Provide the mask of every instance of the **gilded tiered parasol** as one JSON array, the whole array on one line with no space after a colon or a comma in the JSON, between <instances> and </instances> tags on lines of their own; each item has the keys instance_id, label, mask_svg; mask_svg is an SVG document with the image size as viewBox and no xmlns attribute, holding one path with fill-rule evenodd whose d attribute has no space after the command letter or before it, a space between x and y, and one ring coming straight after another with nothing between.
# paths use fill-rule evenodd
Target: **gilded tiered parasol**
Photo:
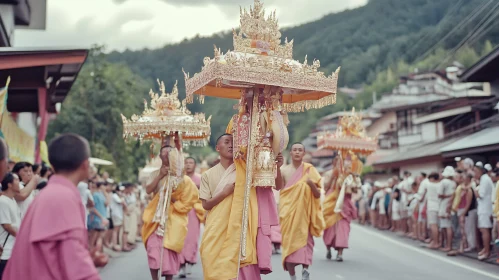
<instances>
[{"instance_id":1,"label":"gilded tiered parasol","mask_svg":"<svg viewBox=\"0 0 499 280\"><path fill-rule=\"evenodd\" d=\"M320 60L314 60L310 66L307 62L307 56L302 64L292 58L293 40L289 42L286 37L284 44L281 44L281 35L276 17L274 12L266 18L264 6L259 0L255 0L254 5L249 12L245 9L240 11L240 32L233 31L233 40L234 50L223 53L215 47L214 58L205 57L203 70L191 77L185 73L187 101L193 102L193 95L208 96L235 99L239 99L243 90L257 86L265 85L278 87L285 109L289 112L297 112L305 109L320 108L335 103L339 68L329 76L318 70L320 66Z\"/></svg>"},{"instance_id":2,"label":"gilded tiered parasol","mask_svg":"<svg viewBox=\"0 0 499 280\"><path fill-rule=\"evenodd\" d=\"M158 82L160 90L160 94L150 91L151 103L149 108L147 101L144 100L145 109L141 116L133 115L130 120L122 115L123 123L123 135L124 139L136 139L142 142L147 141L162 141L171 136L178 134L183 145L203 146L207 144L211 134L210 125L210 116L206 121L204 113L197 113L193 115L186 107L185 101L180 102L178 98L178 93L177 84L175 84L171 93L167 93L163 82Z\"/></svg>"},{"instance_id":3,"label":"gilded tiered parasol","mask_svg":"<svg viewBox=\"0 0 499 280\"><path fill-rule=\"evenodd\" d=\"M361 114L355 112L355 108L353 108L351 114L341 117L338 123L335 133L327 131L320 133L317 138L317 143L318 149L327 149L339 151L349 151L362 156L367 156L375 152L378 146L377 141L377 137L371 137L367 136L364 125L362 123L362 118Z\"/></svg>"}]
</instances>

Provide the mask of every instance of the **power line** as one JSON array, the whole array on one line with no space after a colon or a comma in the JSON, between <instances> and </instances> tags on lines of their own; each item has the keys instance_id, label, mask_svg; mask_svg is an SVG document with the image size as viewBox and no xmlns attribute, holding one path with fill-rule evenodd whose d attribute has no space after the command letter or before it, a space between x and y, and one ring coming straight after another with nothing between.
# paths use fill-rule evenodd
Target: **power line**
<instances>
[{"instance_id":1,"label":"power line","mask_svg":"<svg viewBox=\"0 0 499 280\"><path fill-rule=\"evenodd\" d=\"M448 59L454 57L457 52L467 43L471 40L475 40L481 37L487 33L494 25L487 26L492 22L493 22L495 18L499 16L499 10L495 11L499 6L499 3L497 3L482 20L476 27L473 31L469 32L465 38L454 48L450 51L448 55L433 69L437 69L447 62Z\"/></svg>"},{"instance_id":2,"label":"power line","mask_svg":"<svg viewBox=\"0 0 499 280\"><path fill-rule=\"evenodd\" d=\"M490 0L489 2L485 3L485 2L480 6L479 6L474 10L465 18L448 33L443 37L423 54L417 57L414 61L416 61L416 62L425 58L430 54L434 52L438 45L444 41L454 33L462 27L473 21L476 17L478 17L487 6L494 2L494 0Z\"/></svg>"},{"instance_id":3,"label":"power line","mask_svg":"<svg viewBox=\"0 0 499 280\"><path fill-rule=\"evenodd\" d=\"M425 39L431 39L426 37L431 37L437 34L441 31L442 25L438 25L440 26L439 30L433 31L431 30L425 33L406 53L410 53L418 47L421 43L425 41ZM461 0L457 2L452 6L452 7L446 14L442 19L441 22L443 22L446 18L450 18L450 17L454 12L458 10L460 6L465 2Z\"/></svg>"}]
</instances>

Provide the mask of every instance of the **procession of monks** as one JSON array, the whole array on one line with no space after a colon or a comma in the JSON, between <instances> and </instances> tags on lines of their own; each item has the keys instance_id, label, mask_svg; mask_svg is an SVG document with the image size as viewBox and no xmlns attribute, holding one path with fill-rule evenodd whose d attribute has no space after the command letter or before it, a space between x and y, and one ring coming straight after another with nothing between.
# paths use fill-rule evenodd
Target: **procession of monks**
<instances>
[{"instance_id":1,"label":"procession of monks","mask_svg":"<svg viewBox=\"0 0 499 280\"><path fill-rule=\"evenodd\" d=\"M184 159L178 145L164 145L160 151L161 167L151 175L145 190L153 196L143 213L142 237L146 250L152 280L171 279L176 275L186 278L192 265L196 264L201 222L205 225L199 248L203 269L204 280L256 280L278 268L272 267L271 257L275 250L276 234L280 235L283 269L289 272L290 279L296 279L296 266L302 266L302 279L310 279L309 267L312 263L314 237L320 237L323 232L326 246L337 250L340 262L343 249L348 248L349 224L355 212L349 194L344 192L344 183L340 187L341 174L332 174L325 184L327 190L323 208L321 204L321 189L324 184L319 173L311 164L304 162L305 148L301 143L295 143L290 147L291 164L284 166L281 153L276 156L275 189L280 191L278 208L272 188L249 188L248 225L243 227L242 219L244 207L246 163L244 157L234 157L241 150L234 148L234 136L228 132L215 140L220 162L199 176L195 172L195 162L193 158ZM100 279L96 267L106 265L98 251L88 252L85 248L86 240L83 207L78 194L75 185L85 177L89 170L88 163L89 154L88 142L79 136L66 134L55 139L49 147L51 158L56 174L50 181L47 188L33 204L26 216L31 222L22 225L10 260L3 275L5 279ZM43 217L57 217L50 227L42 227ZM78 157L68 156L66 151L82 146ZM21 269L26 262L38 269L32 270ZM247 232L245 240L240 236L243 231ZM243 255L240 244L246 245ZM5 150L5 145L0 145L0 150ZM348 166L348 156L344 162ZM338 202L342 205L338 211Z\"/></svg>"},{"instance_id":2,"label":"procession of monks","mask_svg":"<svg viewBox=\"0 0 499 280\"><path fill-rule=\"evenodd\" d=\"M277 229L282 249L282 268L289 272L290 279L297 279L295 266L302 266L302 279L310 279L309 267L312 263L314 237L320 237L324 232L324 241L329 252L327 258L331 259L330 247L338 251L337 261L342 261L342 250L348 247L349 225L357 212L349 196L344 197L342 211L334 211L341 187L337 184L338 174L328 173L327 180L323 181L320 174L311 164L304 162L305 148L300 142L290 146L291 164L284 166L281 153L276 158L277 168L275 189L279 192L279 208L277 206L272 188L251 188L248 211L248 227L243 227L241 221L243 206L246 163L243 158L234 156L239 150L235 149L233 135L228 133L220 136L216 141L216 150L219 155L220 162L200 175L191 172L187 175L181 175L175 181L169 175L178 168L177 164L181 156L175 147L166 146L161 149L160 156L163 166L152 175L146 187L147 192L153 193L154 197L145 210L142 236L146 247L152 279L158 279L158 268L162 268L161 275L169 279L178 274L183 278L188 276L188 268L196 263L197 243L200 233L200 224L204 222L204 231L199 248L203 269L204 280L232 279L251 280L261 279L261 274L267 274L276 269L271 263L271 257L276 248L272 245L277 241L271 237ZM166 228L158 221L166 195L160 191L162 187L172 183L176 185L172 193ZM245 258L240 258L241 231L247 230ZM321 189L324 184L326 194L323 207L321 204ZM187 157L185 164L191 170L195 160Z\"/></svg>"}]
</instances>

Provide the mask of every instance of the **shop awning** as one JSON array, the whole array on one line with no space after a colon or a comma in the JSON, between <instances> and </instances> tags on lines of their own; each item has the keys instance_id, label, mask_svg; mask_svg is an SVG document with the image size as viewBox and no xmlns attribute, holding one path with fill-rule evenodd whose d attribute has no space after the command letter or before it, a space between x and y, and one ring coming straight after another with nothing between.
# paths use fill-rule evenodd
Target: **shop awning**
<instances>
[{"instance_id":1,"label":"shop awning","mask_svg":"<svg viewBox=\"0 0 499 280\"><path fill-rule=\"evenodd\" d=\"M454 138L449 140L434 142L410 148L406 151L400 151L396 152L391 155L381 158L372 164L376 167L396 167L403 163L414 162L414 163L428 160L430 158L441 158L441 149L457 141L462 138Z\"/></svg>"},{"instance_id":2,"label":"shop awning","mask_svg":"<svg viewBox=\"0 0 499 280\"><path fill-rule=\"evenodd\" d=\"M499 126L487 128L467 136L446 146L442 147L440 151L444 157L452 157L471 154L478 153L493 151L499 151Z\"/></svg>"}]
</instances>

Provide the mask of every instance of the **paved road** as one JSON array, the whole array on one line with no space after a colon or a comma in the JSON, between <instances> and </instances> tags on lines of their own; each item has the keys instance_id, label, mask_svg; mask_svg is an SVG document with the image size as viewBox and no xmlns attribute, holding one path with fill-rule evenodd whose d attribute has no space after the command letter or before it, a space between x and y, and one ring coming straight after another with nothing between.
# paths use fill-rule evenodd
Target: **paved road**
<instances>
[{"instance_id":1,"label":"paved road","mask_svg":"<svg viewBox=\"0 0 499 280\"><path fill-rule=\"evenodd\" d=\"M450 258L441 253L422 248L417 244L401 238L364 227L352 225L351 248L344 253L345 262L339 263L325 260L326 250L321 239L316 240L314 255L314 262L311 267L311 279L346 280L368 279L373 280L429 280L464 280L499 279L499 266L483 263L463 257ZM113 280L117 279L136 280L150 279L145 250L141 247L130 253L121 255L113 259L111 263L101 271L102 280ZM274 273L261 278L265 280L282 280L289 279L286 272L281 269L281 261L280 256L273 256ZM187 279L202 280L202 270L200 264L195 267L194 273Z\"/></svg>"}]
</instances>

